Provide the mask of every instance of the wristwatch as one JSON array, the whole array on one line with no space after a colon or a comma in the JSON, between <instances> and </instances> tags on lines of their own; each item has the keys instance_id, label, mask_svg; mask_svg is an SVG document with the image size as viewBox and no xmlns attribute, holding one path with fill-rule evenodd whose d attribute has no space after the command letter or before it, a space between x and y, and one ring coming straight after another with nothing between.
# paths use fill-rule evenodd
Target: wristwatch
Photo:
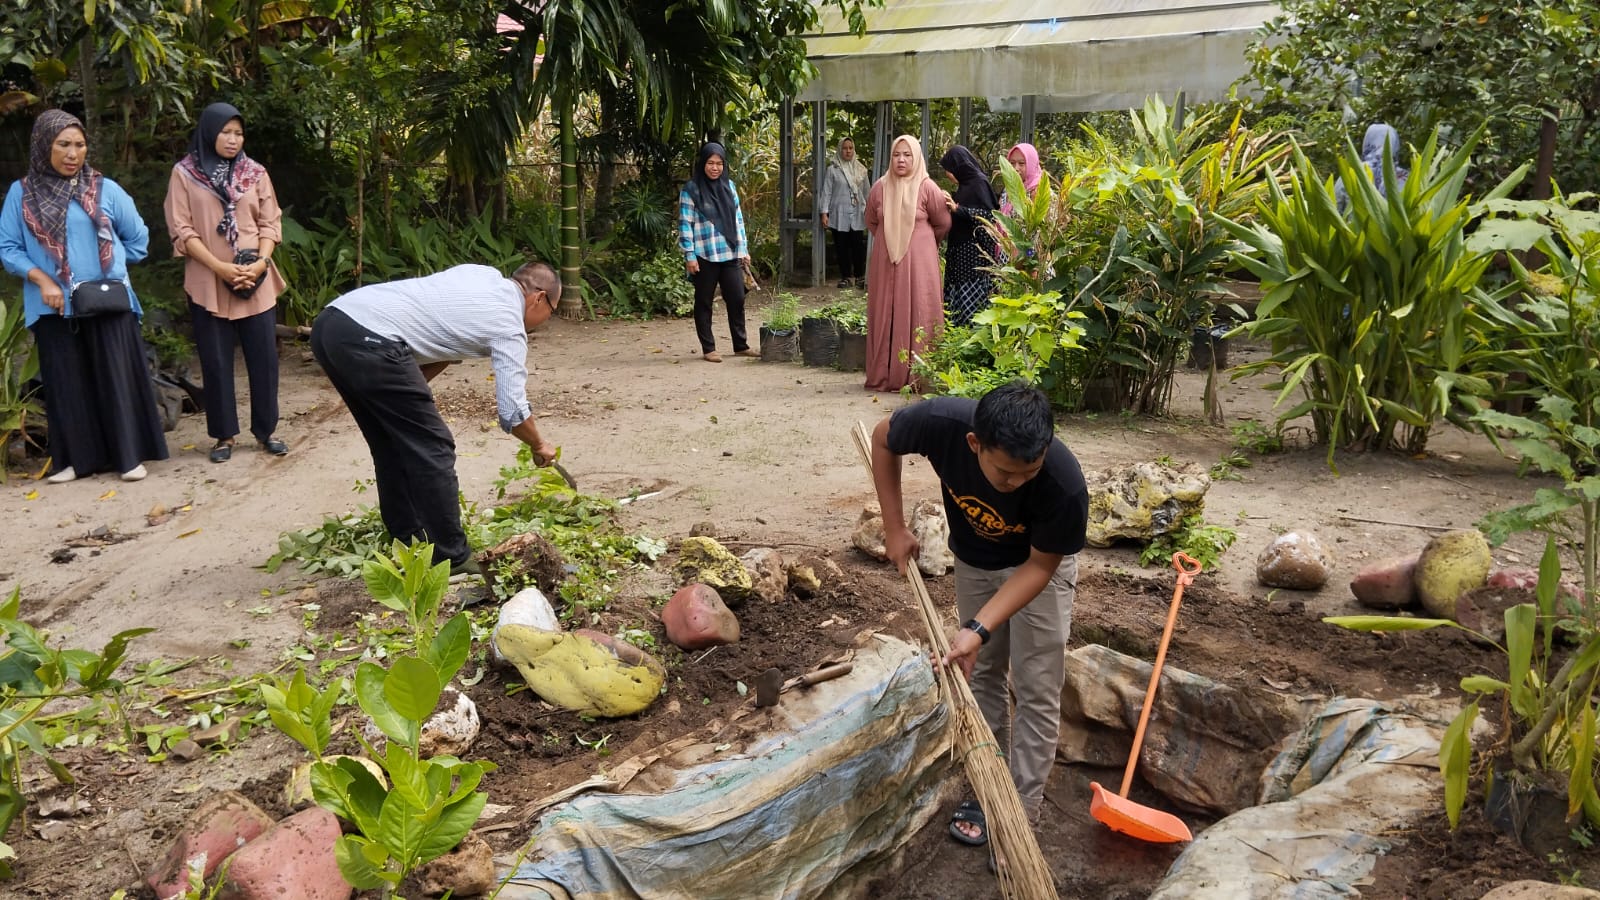
<instances>
[{"instance_id":1,"label":"wristwatch","mask_svg":"<svg viewBox=\"0 0 1600 900\"><path fill-rule=\"evenodd\" d=\"M979 636L981 644L988 644L992 633L980 622L974 617L963 624L963 629L972 631Z\"/></svg>"}]
</instances>

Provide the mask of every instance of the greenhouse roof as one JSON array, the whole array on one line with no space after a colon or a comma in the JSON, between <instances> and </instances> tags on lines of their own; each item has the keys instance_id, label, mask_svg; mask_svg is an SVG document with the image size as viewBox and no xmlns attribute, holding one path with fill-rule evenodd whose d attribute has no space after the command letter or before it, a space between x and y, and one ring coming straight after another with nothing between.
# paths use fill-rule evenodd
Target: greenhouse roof
<instances>
[{"instance_id":1,"label":"greenhouse roof","mask_svg":"<svg viewBox=\"0 0 1600 900\"><path fill-rule=\"evenodd\" d=\"M1259 0L1020 0L885 0L883 8L866 10L867 30L862 38L852 35L835 7L822 12L819 33L806 35L808 58L819 72L796 100L863 101L985 97L1004 107L1023 95L1034 95L1040 112L1107 110L1140 105L1148 94L1185 92L1191 103L1225 98L1231 84L1248 70L1243 50L1264 24L1280 13L1276 3Z\"/></svg>"}]
</instances>

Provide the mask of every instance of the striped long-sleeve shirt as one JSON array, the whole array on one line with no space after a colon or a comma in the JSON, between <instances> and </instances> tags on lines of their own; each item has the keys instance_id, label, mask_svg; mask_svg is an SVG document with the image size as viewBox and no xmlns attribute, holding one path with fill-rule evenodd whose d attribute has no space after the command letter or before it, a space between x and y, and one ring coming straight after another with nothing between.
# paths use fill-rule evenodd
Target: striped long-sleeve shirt
<instances>
[{"instance_id":1,"label":"striped long-sleeve shirt","mask_svg":"<svg viewBox=\"0 0 1600 900\"><path fill-rule=\"evenodd\" d=\"M419 365L487 357L493 362L499 427L508 432L533 414L526 395L528 343L524 320L524 298L518 285L490 266L460 265L429 276L368 285L347 293L330 304L370 331L388 340L404 342Z\"/></svg>"},{"instance_id":2,"label":"striped long-sleeve shirt","mask_svg":"<svg viewBox=\"0 0 1600 900\"><path fill-rule=\"evenodd\" d=\"M680 207L679 243L686 262L694 261L698 257L714 262L727 262L748 254L748 243L746 236L744 220L736 186L730 180L729 185L734 197L738 244L741 250L736 252L708 219L696 207L686 188L680 191L679 203Z\"/></svg>"}]
</instances>

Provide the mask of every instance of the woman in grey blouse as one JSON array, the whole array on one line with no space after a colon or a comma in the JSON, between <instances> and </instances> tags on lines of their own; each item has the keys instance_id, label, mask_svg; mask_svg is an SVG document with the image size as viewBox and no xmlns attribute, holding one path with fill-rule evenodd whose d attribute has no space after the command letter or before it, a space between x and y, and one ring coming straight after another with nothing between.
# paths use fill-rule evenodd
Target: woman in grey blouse
<instances>
[{"instance_id":1,"label":"woman in grey blouse","mask_svg":"<svg viewBox=\"0 0 1600 900\"><path fill-rule=\"evenodd\" d=\"M847 137L841 141L837 151L828 165L818 197L822 225L832 231L841 277L838 288L865 287L867 242L864 216L868 184L868 173L864 165L856 158L853 140Z\"/></svg>"}]
</instances>

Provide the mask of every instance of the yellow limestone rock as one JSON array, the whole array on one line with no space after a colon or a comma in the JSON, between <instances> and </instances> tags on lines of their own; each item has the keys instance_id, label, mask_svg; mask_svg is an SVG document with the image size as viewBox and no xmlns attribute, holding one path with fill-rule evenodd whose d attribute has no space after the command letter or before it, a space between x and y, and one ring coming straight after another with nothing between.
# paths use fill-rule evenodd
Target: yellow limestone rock
<instances>
[{"instance_id":1,"label":"yellow limestone rock","mask_svg":"<svg viewBox=\"0 0 1600 900\"><path fill-rule=\"evenodd\" d=\"M673 569L681 584L701 583L713 587L726 596L746 597L754 588L751 576L740 559L713 538L702 536L686 537L681 543L678 560Z\"/></svg>"},{"instance_id":2,"label":"yellow limestone rock","mask_svg":"<svg viewBox=\"0 0 1600 900\"><path fill-rule=\"evenodd\" d=\"M498 644L503 657L517 668L531 689L546 701L583 714L607 717L627 716L642 711L656 699L667 676L663 666L645 652L629 645L607 646L583 633L552 633L517 624L506 624L499 629Z\"/></svg>"}]
</instances>

